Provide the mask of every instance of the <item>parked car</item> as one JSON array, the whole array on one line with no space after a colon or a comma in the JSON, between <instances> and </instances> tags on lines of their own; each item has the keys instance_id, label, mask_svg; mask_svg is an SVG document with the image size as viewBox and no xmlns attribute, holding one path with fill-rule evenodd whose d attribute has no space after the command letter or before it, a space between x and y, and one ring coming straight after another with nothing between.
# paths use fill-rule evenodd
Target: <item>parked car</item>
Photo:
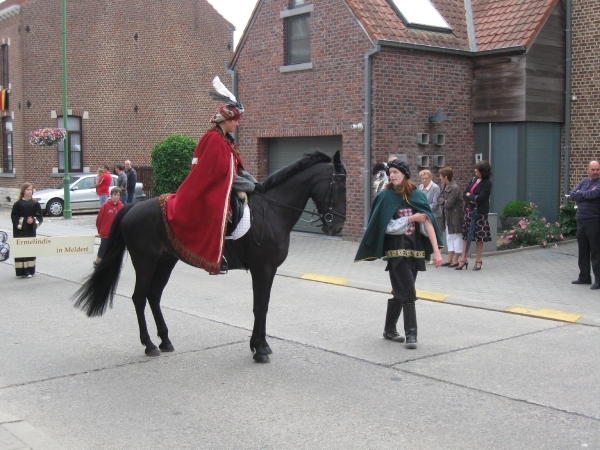
<instances>
[{"instance_id":1,"label":"parked car","mask_svg":"<svg viewBox=\"0 0 600 450\"><path fill-rule=\"evenodd\" d=\"M72 211L97 211L100 209L99 198L94 187L96 180L96 175L90 174L91 175L75 176L71 177L72 181L70 185L70 203ZM64 188L62 185L55 188L36 191L33 196L40 204L43 213L49 216L57 217L63 215L64 205ZM144 201L146 197L142 189L144 184L137 182L135 189L134 202ZM117 186L117 176L112 174L112 186Z\"/></svg>"}]
</instances>

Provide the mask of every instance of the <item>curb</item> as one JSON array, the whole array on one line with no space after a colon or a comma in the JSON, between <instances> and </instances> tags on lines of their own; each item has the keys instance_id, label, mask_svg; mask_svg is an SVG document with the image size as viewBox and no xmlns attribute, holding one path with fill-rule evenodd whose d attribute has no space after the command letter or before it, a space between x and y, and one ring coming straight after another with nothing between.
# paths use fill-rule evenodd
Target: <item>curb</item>
<instances>
[{"instance_id":1,"label":"curb","mask_svg":"<svg viewBox=\"0 0 600 450\"><path fill-rule=\"evenodd\" d=\"M0 411L0 450L17 449L44 450L63 450L63 448L55 443L42 433L27 422L22 420L7 413Z\"/></svg>"},{"instance_id":2,"label":"curb","mask_svg":"<svg viewBox=\"0 0 600 450\"><path fill-rule=\"evenodd\" d=\"M531 317L548 320L591 326L600 327L600 317L596 317L584 314L551 309L537 309L522 305L509 304L505 306L497 306L489 305L462 299L454 298L449 294L417 290L417 295L419 299L433 302L486 310ZM276 275L308 281L317 282L388 294L391 292L389 286L383 287L377 284L365 282L359 282L344 278L312 273L306 273L284 270L278 270ZM514 249L518 251L529 249L538 247L530 247L523 249Z\"/></svg>"}]
</instances>

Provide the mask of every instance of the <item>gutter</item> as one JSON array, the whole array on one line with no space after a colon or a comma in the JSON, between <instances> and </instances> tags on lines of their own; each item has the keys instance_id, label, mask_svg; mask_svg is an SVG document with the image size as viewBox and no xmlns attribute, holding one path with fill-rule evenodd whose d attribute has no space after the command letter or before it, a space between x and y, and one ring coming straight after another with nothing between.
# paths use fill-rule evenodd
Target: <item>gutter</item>
<instances>
[{"instance_id":1,"label":"gutter","mask_svg":"<svg viewBox=\"0 0 600 450\"><path fill-rule=\"evenodd\" d=\"M237 73L233 70L227 67L225 70L231 76L232 80L232 90L231 90L233 94L236 98L237 100L238 96L237 89L238 89L237 84ZM233 136L236 142L238 141L238 129L237 126L234 132L234 136Z\"/></svg>"},{"instance_id":2,"label":"gutter","mask_svg":"<svg viewBox=\"0 0 600 450\"><path fill-rule=\"evenodd\" d=\"M513 53L522 53L527 51L526 46L516 46L490 50L478 51L474 51L432 46L427 45L407 43L395 41L381 40L375 40L374 43L379 46L391 47L412 50L426 51L428 52L448 54L462 56L482 56Z\"/></svg>"},{"instance_id":3,"label":"gutter","mask_svg":"<svg viewBox=\"0 0 600 450\"><path fill-rule=\"evenodd\" d=\"M364 133L364 228L366 229L368 222L371 205L371 125L372 119L371 115L372 101L372 65L371 56L377 53L381 50L381 46L375 41L375 47L366 52L364 56L365 66L365 108L364 112L365 118Z\"/></svg>"},{"instance_id":4,"label":"gutter","mask_svg":"<svg viewBox=\"0 0 600 450\"><path fill-rule=\"evenodd\" d=\"M571 145L571 113L572 91L572 4L572 0L566 0L566 10L565 33L566 44L565 48L566 52L565 77L565 127L564 131L565 135L564 160L563 190L564 194L563 200L565 204L568 203L568 196L570 192L570 167Z\"/></svg>"}]
</instances>

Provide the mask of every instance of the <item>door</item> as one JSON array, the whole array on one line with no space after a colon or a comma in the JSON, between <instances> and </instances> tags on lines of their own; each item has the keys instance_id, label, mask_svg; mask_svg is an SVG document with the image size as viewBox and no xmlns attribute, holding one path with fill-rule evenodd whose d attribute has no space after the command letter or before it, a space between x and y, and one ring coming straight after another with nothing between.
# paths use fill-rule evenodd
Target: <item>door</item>
<instances>
[{"instance_id":1,"label":"door","mask_svg":"<svg viewBox=\"0 0 600 450\"><path fill-rule=\"evenodd\" d=\"M317 137L307 137L275 138L269 139L268 146L268 165L269 175L303 157L305 153L309 153L318 150L333 156L335 152L342 149L342 136L319 136ZM320 228L321 222L310 224L310 221L316 218L310 214L303 213L293 230L314 233L322 233ZM316 207L310 198L308 203L304 209L308 211L316 211Z\"/></svg>"}]
</instances>

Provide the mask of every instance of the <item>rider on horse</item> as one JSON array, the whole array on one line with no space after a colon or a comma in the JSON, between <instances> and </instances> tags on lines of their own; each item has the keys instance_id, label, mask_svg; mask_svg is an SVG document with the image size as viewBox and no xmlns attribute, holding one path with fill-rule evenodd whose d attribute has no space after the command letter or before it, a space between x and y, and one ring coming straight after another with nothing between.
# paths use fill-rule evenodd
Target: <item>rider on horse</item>
<instances>
[{"instance_id":1,"label":"rider on horse","mask_svg":"<svg viewBox=\"0 0 600 450\"><path fill-rule=\"evenodd\" d=\"M161 202L170 241L186 261L211 273L227 273L227 264L223 256L224 240L226 227L231 218L230 196L233 189L242 197L254 190L257 182L243 167L237 144L232 136L244 111L243 106L221 83L216 76L212 83L217 92L210 92L213 98L226 101L210 119L211 126L198 143L193 156L190 173L175 193L167 196Z\"/></svg>"}]
</instances>

